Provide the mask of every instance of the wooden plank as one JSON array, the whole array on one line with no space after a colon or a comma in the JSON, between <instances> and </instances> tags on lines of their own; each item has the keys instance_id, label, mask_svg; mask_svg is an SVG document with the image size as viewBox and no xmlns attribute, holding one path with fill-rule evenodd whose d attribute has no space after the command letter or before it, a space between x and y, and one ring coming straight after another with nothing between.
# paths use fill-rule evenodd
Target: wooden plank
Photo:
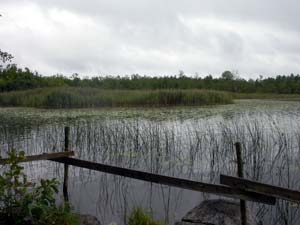
<instances>
[{"instance_id":1,"label":"wooden plank","mask_svg":"<svg viewBox=\"0 0 300 225\"><path fill-rule=\"evenodd\" d=\"M66 203L69 199L68 194L68 182L69 178L67 177L69 177L68 173L69 167L67 164L64 164L64 174L63 191L64 200ZM69 127L65 127L64 129L65 135L65 147L64 151L68 152L69 150L69 143L70 129Z\"/></svg>"},{"instance_id":2,"label":"wooden plank","mask_svg":"<svg viewBox=\"0 0 300 225\"><path fill-rule=\"evenodd\" d=\"M231 176L221 175L220 178L220 183L226 185L236 188L259 193L266 195L272 196L276 198L282 199L295 202L300 202L300 192L295 190L280 187L262 183L240 178L233 177Z\"/></svg>"},{"instance_id":3,"label":"wooden plank","mask_svg":"<svg viewBox=\"0 0 300 225\"><path fill-rule=\"evenodd\" d=\"M244 174L244 170L243 165L244 164L242 158L242 152L241 143L237 142L238 143L235 143L236 152L237 160L237 168L238 174L237 172L238 177L243 178ZM247 213L246 208L247 208L245 200L240 200L240 204L241 220L241 225L246 225L247 223Z\"/></svg>"},{"instance_id":4,"label":"wooden plank","mask_svg":"<svg viewBox=\"0 0 300 225\"><path fill-rule=\"evenodd\" d=\"M55 159L65 157L74 156L74 152L73 151L69 151L67 152L63 152L47 153L36 155L25 156L25 158L19 162L29 162L33 161L44 160ZM8 159L1 159L0 161L0 165L8 162Z\"/></svg>"},{"instance_id":5,"label":"wooden plank","mask_svg":"<svg viewBox=\"0 0 300 225\"><path fill-rule=\"evenodd\" d=\"M167 185L190 190L209 193L223 196L233 198L241 199L258 202L267 204L274 205L276 201L276 199L272 197L256 193L242 190L237 190L233 188L227 186L204 183L186 179L182 179L173 177L156 174L130 169L98 163L77 159L71 158L67 158L52 159L52 161L68 164L74 166L93 170L112 174L127 177L150 182Z\"/></svg>"}]
</instances>

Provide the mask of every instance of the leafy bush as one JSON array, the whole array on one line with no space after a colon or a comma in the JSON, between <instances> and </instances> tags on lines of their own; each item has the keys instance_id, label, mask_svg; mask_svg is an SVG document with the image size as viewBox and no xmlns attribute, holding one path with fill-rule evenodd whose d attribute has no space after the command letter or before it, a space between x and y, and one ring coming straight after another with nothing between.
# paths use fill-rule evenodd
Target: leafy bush
<instances>
[{"instance_id":1,"label":"leafy bush","mask_svg":"<svg viewBox=\"0 0 300 225\"><path fill-rule=\"evenodd\" d=\"M23 171L25 169L18 164L24 157L24 152L17 153L16 150L13 150L8 153L8 160L3 162L4 166L1 168L0 179L0 224L23 225L47 225L52 224L59 225L63 225L67 224L72 225L78 224L76 216L71 213L69 205L65 204L59 207L56 206L55 196L58 192L57 186L59 182L55 179L47 180L41 180L39 185L29 182L26 175Z\"/></svg>"}]
</instances>

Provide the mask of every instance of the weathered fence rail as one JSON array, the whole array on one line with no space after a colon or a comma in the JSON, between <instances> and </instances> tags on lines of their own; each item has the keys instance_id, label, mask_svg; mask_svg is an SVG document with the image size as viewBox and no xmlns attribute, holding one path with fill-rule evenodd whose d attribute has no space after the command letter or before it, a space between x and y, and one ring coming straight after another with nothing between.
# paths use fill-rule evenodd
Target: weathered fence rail
<instances>
[{"instance_id":1,"label":"weathered fence rail","mask_svg":"<svg viewBox=\"0 0 300 225\"><path fill-rule=\"evenodd\" d=\"M226 186L206 183L185 179L162 175L146 172L114 166L98 163L88 161L79 159L64 157L66 158L62 158L50 159L53 161L82 168L103 172L107 173L136 179L150 182L155 183L167 185L190 190L209 193L234 198L241 199L263 203L271 205L275 205L276 199L266 195L253 192L246 191Z\"/></svg>"},{"instance_id":2,"label":"weathered fence rail","mask_svg":"<svg viewBox=\"0 0 300 225\"><path fill-rule=\"evenodd\" d=\"M60 158L74 156L74 152L72 151L67 151L69 152L64 152L46 153L37 155L25 156L26 157L19 162L29 162L43 160L47 160ZM8 159L0 159L0 165L4 164L8 162Z\"/></svg>"},{"instance_id":3,"label":"weathered fence rail","mask_svg":"<svg viewBox=\"0 0 300 225\"><path fill-rule=\"evenodd\" d=\"M241 145L238 141L237 143L235 143L236 152L237 164L237 173L238 177L243 178L244 174L244 168L243 170L244 164L242 158L242 152ZM247 223L247 218L246 201L242 199L240 201L241 222L241 225L246 225Z\"/></svg>"},{"instance_id":4,"label":"weathered fence rail","mask_svg":"<svg viewBox=\"0 0 300 225\"><path fill-rule=\"evenodd\" d=\"M69 200L68 193L68 185L69 175L68 170L69 172L69 166L66 164L64 164L64 177L63 188L63 192L64 200L67 201ZM69 152L70 151L69 147L69 143L70 129L69 127L65 127L64 130L65 138L64 145L65 143L64 150L65 152Z\"/></svg>"},{"instance_id":5,"label":"weathered fence rail","mask_svg":"<svg viewBox=\"0 0 300 225\"><path fill-rule=\"evenodd\" d=\"M268 195L268 196L272 196L276 198L295 202L300 203L300 192L298 191L280 187L275 186L263 183L252 181L247 179L232 177L233 176L220 175L220 182L221 184L230 186L234 188L239 188L245 190Z\"/></svg>"}]
</instances>

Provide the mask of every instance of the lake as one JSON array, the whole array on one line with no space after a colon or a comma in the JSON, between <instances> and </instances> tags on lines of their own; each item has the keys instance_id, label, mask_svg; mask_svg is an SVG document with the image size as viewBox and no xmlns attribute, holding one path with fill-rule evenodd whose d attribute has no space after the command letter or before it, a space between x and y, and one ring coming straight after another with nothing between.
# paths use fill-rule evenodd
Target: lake
<instances>
[{"instance_id":1,"label":"lake","mask_svg":"<svg viewBox=\"0 0 300 225\"><path fill-rule=\"evenodd\" d=\"M299 190L300 182L300 102L292 101L257 100L238 100L235 104L205 107L136 108L119 108L58 110L21 108L0 108L0 149L3 156L8 149L24 150L28 154L62 151L64 144L64 126L70 126L71 148L78 158L156 173L218 184L220 173L236 176L236 168L234 143L238 141L242 143L245 166L245 176L250 179ZM172 224L204 199L220 197L216 196L164 186L72 167L70 171L70 200L75 210L97 216L103 225L113 222L123 225L133 207L144 207L157 218ZM300 215L298 207L285 201L278 201L275 206L251 203L248 204L256 213L258 218L266 224L300 224ZM23 164L31 179L58 177L62 182L63 166L53 162L42 161Z\"/></svg>"}]
</instances>

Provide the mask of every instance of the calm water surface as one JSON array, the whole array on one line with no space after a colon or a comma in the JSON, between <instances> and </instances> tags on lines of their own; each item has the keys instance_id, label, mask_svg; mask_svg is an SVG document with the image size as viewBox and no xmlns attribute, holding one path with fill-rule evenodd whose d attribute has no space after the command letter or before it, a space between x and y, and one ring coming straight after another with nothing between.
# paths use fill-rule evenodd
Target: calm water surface
<instances>
[{"instance_id":1,"label":"calm water surface","mask_svg":"<svg viewBox=\"0 0 300 225\"><path fill-rule=\"evenodd\" d=\"M78 158L167 175L214 183L219 183L219 174L236 175L236 168L233 144L239 140L243 145L246 174L247 178L291 188L300 189L300 102L249 100L241 100L231 105L207 107L181 107L148 109L136 108L57 110L18 108L0 108L0 151L3 156L7 150L14 148L26 151L27 154L61 151L63 147L64 136L63 131L64 126L71 126L71 148L75 151ZM123 225L132 208L138 206L148 209L154 216L171 224L180 219L185 213L205 199L220 197L135 180L71 167L70 198L73 206L78 211L95 215L104 225L113 221ZM249 204L260 220L267 224L300 224L300 211L297 206L291 206L288 202L280 201L273 207L257 204ZM63 172L62 165L52 162L44 161L24 164L27 172L33 179L57 177L61 180Z\"/></svg>"}]
</instances>

